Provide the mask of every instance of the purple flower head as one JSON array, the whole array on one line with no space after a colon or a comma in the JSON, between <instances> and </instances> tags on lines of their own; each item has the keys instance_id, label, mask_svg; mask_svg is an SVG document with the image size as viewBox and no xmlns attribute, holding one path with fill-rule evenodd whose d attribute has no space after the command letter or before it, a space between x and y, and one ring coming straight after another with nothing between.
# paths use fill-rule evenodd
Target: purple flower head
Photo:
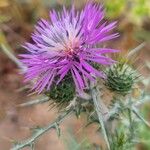
<instances>
[{"instance_id":1,"label":"purple flower head","mask_svg":"<svg viewBox=\"0 0 150 150\"><path fill-rule=\"evenodd\" d=\"M91 64L93 62L104 65L109 65L115 62L110 58L106 57L105 54L110 53L118 52L118 50L107 48L100 48L96 47L97 44L106 41L113 39L118 37L118 33L111 34L110 31L116 27L116 21L109 24L103 21L104 13L102 7L98 5L92 3L88 3L82 11L80 12L74 10L73 6L69 12L64 6L62 13L55 12L54 10L50 12L50 17L51 21L47 21L43 19L39 21L32 36L34 43L26 43L24 47L30 52L27 54L22 54L23 59L22 60L28 68L25 74L26 78L26 81L35 80L35 84L33 89L41 93L44 89L49 90L53 82L54 83L59 84L67 74L71 73L73 79L77 90L79 93L88 87L87 80L94 80L98 77L105 77L104 73L95 69Z\"/></svg>"}]
</instances>

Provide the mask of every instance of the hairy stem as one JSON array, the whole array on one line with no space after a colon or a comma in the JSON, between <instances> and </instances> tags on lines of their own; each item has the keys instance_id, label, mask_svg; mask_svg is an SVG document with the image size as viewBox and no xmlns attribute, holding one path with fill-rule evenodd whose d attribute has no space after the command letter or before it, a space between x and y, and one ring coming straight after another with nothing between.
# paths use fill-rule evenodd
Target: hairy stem
<instances>
[{"instance_id":1,"label":"hairy stem","mask_svg":"<svg viewBox=\"0 0 150 150\"><path fill-rule=\"evenodd\" d=\"M102 132L104 136L104 138L106 142L108 149L109 150L110 150L110 146L108 134L107 129L105 124L106 122L104 118L104 114L102 108L103 110L103 105L102 105L100 97L100 93L96 88L95 86L94 88L94 84L92 81L90 84L91 89L91 93L92 97L96 112L97 113L99 122L101 126Z\"/></svg>"},{"instance_id":2,"label":"hairy stem","mask_svg":"<svg viewBox=\"0 0 150 150\"><path fill-rule=\"evenodd\" d=\"M68 111L64 112L64 114L60 115L56 120L55 122L51 123L45 127L41 128L38 129L31 137L26 140L16 144L11 150L19 150L25 147L32 147L33 143L34 145L35 140L36 140L45 133L51 129L56 129L56 130L58 129L58 125L62 122L63 122L64 119L72 112L73 112L73 109L70 108Z\"/></svg>"},{"instance_id":3,"label":"hairy stem","mask_svg":"<svg viewBox=\"0 0 150 150\"><path fill-rule=\"evenodd\" d=\"M45 96L41 97L43 98L39 98L34 100L28 101L28 102L17 105L17 107L23 107L32 106L38 104L44 103L48 101L49 101L49 97Z\"/></svg>"}]
</instances>

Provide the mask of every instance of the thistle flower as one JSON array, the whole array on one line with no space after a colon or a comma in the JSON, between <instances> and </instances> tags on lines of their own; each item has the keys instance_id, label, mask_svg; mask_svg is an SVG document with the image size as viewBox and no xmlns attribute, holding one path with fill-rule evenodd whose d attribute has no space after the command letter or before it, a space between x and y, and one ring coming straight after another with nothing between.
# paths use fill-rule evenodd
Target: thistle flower
<instances>
[{"instance_id":1,"label":"thistle flower","mask_svg":"<svg viewBox=\"0 0 150 150\"><path fill-rule=\"evenodd\" d=\"M111 34L110 31L116 27L116 22L109 23L102 21L104 17L104 12L101 6L89 2L81 12L75 11L74 7L71 8L71 10L68 10L64 7L61 13L54 11L54 10L50 12L50 17L51 21L47 21L42 18L35 27L35 30L32 36L33 43L26 43L24 47L29 51L29 53L20 55L24 58L21 60L25 63L28 68L25 74L26 79L24 80L27 81L34 80L35 82L33 89L40 93L44 90L49 90L52 84L59 84L63 79L66 75L71 74L77 90L79 94L84 91L84 89L88 88L88 80L94 80L98 77L104 78L105 76L103 72L98 70L91 65L91 61L103 65L109 65L116 62L110 58L106 57L105 54L110 53L119 52L115 49L105 48L99 48L95 46L99 43L104 42L118 37L118 33Z\"/></svg>"}]
</instances>

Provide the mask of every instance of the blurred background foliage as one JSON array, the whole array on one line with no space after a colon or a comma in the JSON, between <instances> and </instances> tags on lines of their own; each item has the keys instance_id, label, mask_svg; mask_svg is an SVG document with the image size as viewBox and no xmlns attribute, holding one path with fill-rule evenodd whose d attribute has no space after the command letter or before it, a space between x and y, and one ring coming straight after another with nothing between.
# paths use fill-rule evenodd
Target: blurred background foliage
<instances>
[{"instance_id":1,"label":"blurred background foliage","mask_svg":"<svg viewBox=\"0 0 150 150\"><path fill-rule=\"evenodd\" d=\"M18 48L20 41L24 43L24 39L28 40L29 36L29 35L33 29L33 26L36 22L38 20L42 17L43 18L48 18L49 16L49 10L51 9L55 9L60 10L62 5L66 5L69 9L73 2L74 4L77 9L81 9L86 2L88 0L79 0L81 1L75 0L0 0L0 24L1 32L3 31L6 35L9 29L9 33L12 36L8 36L6 37L10 39L7 39L10 44L13 43L13 47ZM130 48L133 47L132 37L135 36L139 39L148 41L150 37L149 29L150 23L149 24L150 16L150 1L148 0L95 0L95 2L99 2L99 3L103 4L106 11L106 18L110 20L119 20L119 21L118 25L121 32L128 32L129 38L130 38L127 42L131 40ZM15 44L11 40L15 38L16 39ZM134 32L134 34L131 33Z\"/></svg>"},{"instance_id":2,"label":"blurred background foliage","mask_svg":"<svg viewBox=\"0 0 150 150\"><path fill-rule=\"evenodd\" d=\"M5 45L12 53L16 54L20 53L25 50L20 46L26 41L30 41L30 35L33 30L34 24L41 18L49 18L49 10L53 9L57 9L59 12L63 4L69 8L74 3L75 7L79 10L83 7L87 0L0 0L0 46ZM111 20L118 20L118 29L121 34L120 38L112 43L108 43L113 47L117 47L123 51L121 53L122 57L127 53L133 48L144 41L146 41L149 46L150 42L150 0L96 0L94 1L103 4L106 11L106 19ZM138 129L139 129L139 135L142 139L141 144L137 146L143 150L150 150L150 131L145 125L141 124ZM85 139L82 143L76 141L78 140L74 137L71 137L69 142L69 144L67 140L68 149L70 149L70 144L72 143L71 147L78 147L75 149L92 149L93 146ZM142 109L143 115L148 119L146 120L150 120L150 105L145 105ZM141 71L142 75L147 76L144 84L144 80L142 85L150 83L149 75L149 71ZM150 59L150 49L145 48L145 52L146 58ZM3 69L0 69L0 77L1 83L5 74L2 74ZM0 58L0 67L3 68L5 64L1 62L4 60ZM143 60L142 61L142 66L146 66L144 60L145 56L141 56ZM132 58L135 65L139 67L139 63L135 63L137 59ZM0 115L0 120L6 114ZM145 90L149 91L150 89L148 88ZM0 55L2 54L0 48ZM7 68L11 70L11 67Z\"/></svg>"},{"instance_id":3,"label":"blurred background foliage","mask_svg":"<svg viewBox=\"0 0 150 150\"><path fill-rule=\"evenodd\" d=\"M75 0L1 0L0 3L1 14L0 17L0 22L6 22L12 18L12 17L17 19L19 21L27 21L33 23L37 19L41 17L47 17L49 8L56 8L60 9L61 5L71 6L73 2L78 9L82 8L84 4L87 0L79 0L81 1ZM95 2L99 2L105 6L106 10L106 14L109 19L113 19L121 17L127 18L128 20L129 21L135 24L141 24L143 20L148 18L149 16L150 18L150 1L148 0L99 0L95 0ZM4 15L2 11L6 13Z\"/></svg>"}]
</instances>

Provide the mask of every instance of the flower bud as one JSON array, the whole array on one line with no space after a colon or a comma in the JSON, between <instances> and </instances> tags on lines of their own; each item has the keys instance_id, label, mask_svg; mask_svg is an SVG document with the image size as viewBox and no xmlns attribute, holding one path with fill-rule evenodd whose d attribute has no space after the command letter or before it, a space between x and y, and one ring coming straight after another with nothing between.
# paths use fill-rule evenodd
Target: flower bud
<instances>
[{"instance_id":1,"label":"flower bud","mask_svg":"<svg viewBox=\"0 0 150 150\"><path fill-rule=\"evenodd\" d=\"M138 78L137 73L134 69L133 69L127 64L123 63L120 63L116 64L112 66L106 71L107 79L106 78L105 84L110 90L114 91L123 95L125 95L131 92L133 86L137 78Z\"/></svg>"}]
</instances>

